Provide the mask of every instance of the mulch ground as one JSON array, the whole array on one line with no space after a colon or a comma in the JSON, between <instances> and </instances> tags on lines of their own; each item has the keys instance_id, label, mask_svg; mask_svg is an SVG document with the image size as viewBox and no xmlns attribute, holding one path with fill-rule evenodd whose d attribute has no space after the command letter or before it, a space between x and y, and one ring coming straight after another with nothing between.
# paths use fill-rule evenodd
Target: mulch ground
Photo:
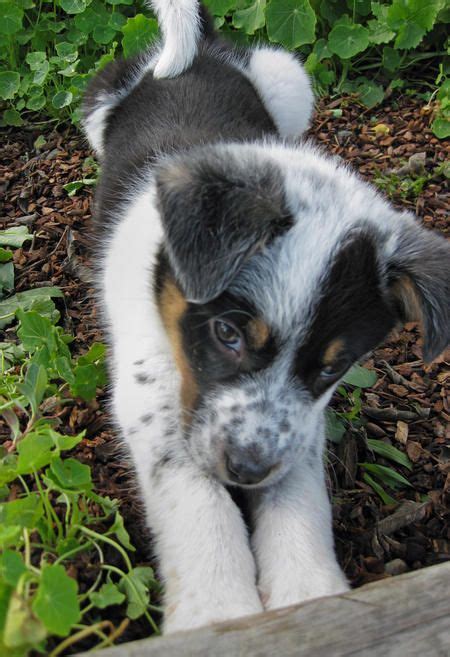
<instances>
[{"instance_id":1,"label":"mulch ground","mask_svg":"<svg viewBox=\"0 0 450 657\"><path fill-rule=\"evenodd\" d=\"M339 446L331 446L329 477L333 490L336 541L340 561L354 586L450 559L450 402L448 389L450 353L425 366L421 359L421 338L416 325L410 324L373 353L367 365L378 373L377 384L362 393L363 427L347 433ZM66 302L60 307L63 327L75 336L74 353L84 353L92 342L103 340L95 305L89 257L92 187L85 187L69 198L62 185L92 175L87 144L72 128L41 132L46 141L39 151L33 145L41 130L35 129L6 132L0 167L0 190L4 199L0 215L0 228L25 223L35 236L15 253L17 291L48 285L61 287ZM433 136L429 127L431 118L422 101L408 96L387 100L381 108L368 111L349 101L321 102L311 134L328 150L348 161L368 180L396 173L397 183L391 191L395 205L415 211L426 225L444 233L449 230L448 218L449 200L447 181L441 169L449 154L444 144ZM108 416L106 398L102 393L96 401L88 404L75 400L60 413L66 432L87 431L86 438L77 452L80 459L91 466L100 493L120 499L128 529L137 548L135 564L151 564L151 550L127 465L116 456L116 447ZM394 468L409 479L412 487L391 493L400 504L387 507L363 480L359 462L376 461L365 443L365 438L379 438L405 452L413 463L412 473L377 456L376 462ZM400 184L411 171L425 179L420 194ZM124 636L127 640L147 634L147 626L135 621ZM87 564L75 562L73 572L82 586ZM8 329L3 339L14 339L14 330Z\"/></svg>"}]
</instances>

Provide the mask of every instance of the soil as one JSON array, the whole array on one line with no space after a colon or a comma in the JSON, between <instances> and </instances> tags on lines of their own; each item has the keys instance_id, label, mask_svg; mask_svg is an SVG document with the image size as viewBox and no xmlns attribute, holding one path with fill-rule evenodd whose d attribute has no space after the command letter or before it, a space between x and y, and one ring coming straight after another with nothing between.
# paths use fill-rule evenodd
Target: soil
<instances>
[{"instance_id":1,"label":"soil","mask_svg":"<svg viewBox=\"0 0 450 657\"><path fill-rule=\"evenodd\" d=\"M339 445L330 445L329 469L334 505L334 525L339 558L353 586L450 559L450 401L448 389L450 352L426 366L421 359L421 338L417 326L410 323L371 355L367 365L379 375L375 386L362 392L362 427L348 432ZM0 215L0 228L18 224L29 226L35 237L15 252L16 291L53 284L64 290L64 302L60 307L63 327L75 336L74 353L84 353L92 343L103 339L95 303L89 251L91 243L92 186L85 186L70 198L62 185L95 175L86 141L72 128L53 129L46 126L4 133L0 174L0 188L4 200ZM448 233L449 185L441 169L449 154L445 144L434 137L429 129L431 113L418 98L407 96L389 99L375 110L365 110L350 100L322 101L310 133L326 149L348 161L366 179L396 179L391 193L396 206L415 211L427 227ZM76 452L81 461L91 466L98 492L121 500L121 508L137 552L132 556L135 565L151 565L151 540L143 524L141 510L128 464L120 456L108 414L106 395L101 391L96 401L87 404L77 399L60 413L66 432L73 433L86 429L86 437ZM399 504L386 506L362 478L363 473L358 463L375 461L393 468L409 479L411 487L389 492ZM371 453L364 439L377 437L405 452L413 463L413 472ZM92 579L88 565L79 557L71 572L84 588ZM135 620L121 638L129 640L148 635L148 625ZM423 178L423 188L417 195L408 185L410 171L415 172L414 182ZM118 625L120 612L108 610L107 617ZM42 134L46 143L37 150L33 143ZM338 409L347 410L341 398L332 401ZM11 328L2 339L15 339ZM77 644L77 650L89 647Z\"/></svg>"}]
</instances>

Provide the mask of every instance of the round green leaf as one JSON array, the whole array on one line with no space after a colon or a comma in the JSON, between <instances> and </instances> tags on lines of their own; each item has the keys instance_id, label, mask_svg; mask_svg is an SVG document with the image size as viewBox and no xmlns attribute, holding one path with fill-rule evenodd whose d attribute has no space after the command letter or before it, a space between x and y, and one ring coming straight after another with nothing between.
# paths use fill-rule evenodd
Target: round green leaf
<instances>
[{"instance_id":1,"label":"round green leaf","mask_svg":"<svg viewBox=\"0 0 450 657\"><path fill-rule=\"evenodd\" d=\"M52 100L52 104L55 108L60 109L70 105L73 99L73 94L69 91L60 91L53 96Z\"/></svg>"},{"instance_id":2,"label":"round green leaf","mask_svg":"<svg viewBox=\"0 0 450 657\"><path fill-rule=\"evenodd\" d=\"M80 620L80 610L77 595L77 583L68 576L64 568L59 565L50 565L43 568L38 590L32 606L34 612L49 632L58 636L65 636L69 633L72 626Z\"/></svg>"},{"instance_id":3,"label":"round green leaf","mask_svg":"<svg viewBox=\"0 0 450 657\"><path fill-rule=\"evenodd\" d=\"M113 39L116 33L116 29L109 25L96 25L93 31L93 38L95 42L101 45L109 44Z\"/></svg>"},{"instance_id":4,"label":"round green leaf","mask_svg":"<svg viewBox=\"0 0 450 657\"><path fill-rule=\"evenodd\" d=\"M7 126L11 126L18 127L22 126L24 122L20 114L16 109L9 109L5 110L2 116L2 124Z\"/></svg>"},{"instance_id":5,"label":"round green leaf","mask_svg":"<svg viewBox=\"0 0 450 657\"><path fill-rule=\"evenodd\" d=\"M43 63L46 59L46 51L35 51L29 52L26 56L26 61L32 71L39 70Z\"/></svg>"},{"instance_id":6,"label":"round green leaf","mask_svg":"<svg viewBox=\"0 0 450 657\"><path fill-rule=\"evenodd\" d=\"M41 109L45 106L46 102L45 96L41 95L36 95L31 97L27 100L26 107L31 110L36 111L40 110Z\"/></svg>"},{"instance_id":7,"label":"round green leaf","mask_svg":"<svg viewBox=\"0 0 450 657\"><path fill-rule=\"evenodd\" d=\"M374 385L377 380L377 376L375 372L359 365L355 364L345 375L343 378L343 381L348 384L362 388L370 387Z\"/></svg>"},{"instance_id":8,"label":"round green leaf","mask_svg":"<svg viewBox=\"0 0 450 657\"><path fill-rule=\"evenodd\" d=\"M22 27L23 10L15 4L6 2L8 3L1 3L1 9L0 32L1 34L12 35L19 31Z\"/></svg>"},{"instance_id":9,"label":"round green leaf","mask_svg":"<svg viewBox=\"0 0 450 657\"><path fill-rule=\"evenodd\" d=\"M338 24L330 31L328 44L330 51L337 55L343 59L348 59L352 57L356 54L365 50L369 44L368 30L362 26L357 24Z\"/></svg>"},{"instance_id":10,"label":"round green leaf","mask_svg":"<svg viewBox=\"0 0 450 657\"><path fill-rule=\"evenodd\" d=\"M309 0L284 0L281 2L278 0L272 0L267 7L266 12L266 20L267 30L270 41L283 44L287 48L292 49L314 41L315 37L316 16L310 4Z\"/></svg>"},{"instance_id":11,"label":"round green leaf","mask_svg":"<svg viewBox=\"0 0 450 657\"><path fill-rule=\"evenodd\" d=\"M129 57L141 52L156 38L158 31L157 21L146 17L142 14L138 14L133 18L129 18L122 29L124 36L122 42L122 46L125 57Z\"/></svg>"},{"instance_id":12,"label":"round green leaf","mask_svg":"<svg viewBox=\"0 0 450 657\"><path fill-rule=\"evenodd\" d=\"M20 83L20 77L19 73L12 71L4 71L0 73L0 97L5 100L8 99L12 99L19 89Z\"/></svg>"},{"instance_id":13,"label":"round green leaf","mask_svg":"<svg viewBox=\"0 0 450 657\"><path fill-rule=\"evenodd\" d=\"M437 117L433 122L431 126L434 135L440 139L446 139L450 137L450 120L443 118Z\"/></svg>"},{"instance_id":14,"label":"round green leaf","mask_svg":"<svg viewBox=\"0 0 450 657\"><path fill-rule=\"evenodd\" d=\"M86 0L59 0L59 5L60 3L61 8L69 14L79 14L83 12L86 8Z\"/></svg>"},{"instance_id":15,"label":"round green leaf","mask_svg":"<svg viewBox=\"0 0 450 657\"><path fill-rule=\"evenodd\" d=\"M205 0L205 4L207 7L209 12L214 16L223 16L236 6L236 0Z\"/></svg>"}]
</instances>

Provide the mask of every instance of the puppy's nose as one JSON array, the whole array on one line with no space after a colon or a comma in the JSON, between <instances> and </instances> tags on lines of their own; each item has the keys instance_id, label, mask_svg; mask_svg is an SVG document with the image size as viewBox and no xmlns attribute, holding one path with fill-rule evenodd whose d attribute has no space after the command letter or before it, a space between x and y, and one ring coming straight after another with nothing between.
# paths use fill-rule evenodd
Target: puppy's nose
<instances>
[{"instance_id":1,"label":"puppy's nose","mask_svg":"<svg viewBox=\"0 0 450 657\"><path fill-rule=\"evenodd\" d=\"M250 462L238 462L234 461L228 456L226 456L226 463L229 480L239 485L253 485L262 482L269 474L272 470L274 466L267 466L267 464L261 464Z\"/></svg>"}]
</instances>

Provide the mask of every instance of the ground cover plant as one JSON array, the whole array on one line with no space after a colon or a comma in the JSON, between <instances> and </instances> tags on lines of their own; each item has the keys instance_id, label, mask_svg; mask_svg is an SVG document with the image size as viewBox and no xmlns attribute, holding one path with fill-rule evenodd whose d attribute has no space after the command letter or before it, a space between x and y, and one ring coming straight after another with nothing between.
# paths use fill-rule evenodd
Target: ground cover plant
<instances>
[{"instance_id":1,"label":"ground cover plant","mask_svg":"<svg viewBox=\"0 0 450 657\"><path fill-rule=\"evenodd\" d=\"M89 250L90 201L99 168L77 130L77 110L84 86L92 72L117 54L131 55L157 35L157 24L142 3L65 0L46 2L0 0L0 85L4 145L0 170L0 189L5 198L0 221L0 655L64 654L149 635L157 627L160 589L153 568L150 539L143 526L126 458L115 445L106 410L105 348L96 317ZM397 204L417 212L426 224L444 232L448 230L448 162L444 138L448 133L448 87L445 32L449 9L438 1L296 0L208 0L218 28L237 41L267 40L297 49L305 59L320 94L327 94L320 104L312 132L331 151L349 161ZM336 394L328 418L330 441L328 458L339 558L354 585L449 559L450 458L448 424L450 412L445 354L427 367L422 362L417 326L411 325L372 355L365 368L354 368Z\"/></svg>"}]
</instances>

